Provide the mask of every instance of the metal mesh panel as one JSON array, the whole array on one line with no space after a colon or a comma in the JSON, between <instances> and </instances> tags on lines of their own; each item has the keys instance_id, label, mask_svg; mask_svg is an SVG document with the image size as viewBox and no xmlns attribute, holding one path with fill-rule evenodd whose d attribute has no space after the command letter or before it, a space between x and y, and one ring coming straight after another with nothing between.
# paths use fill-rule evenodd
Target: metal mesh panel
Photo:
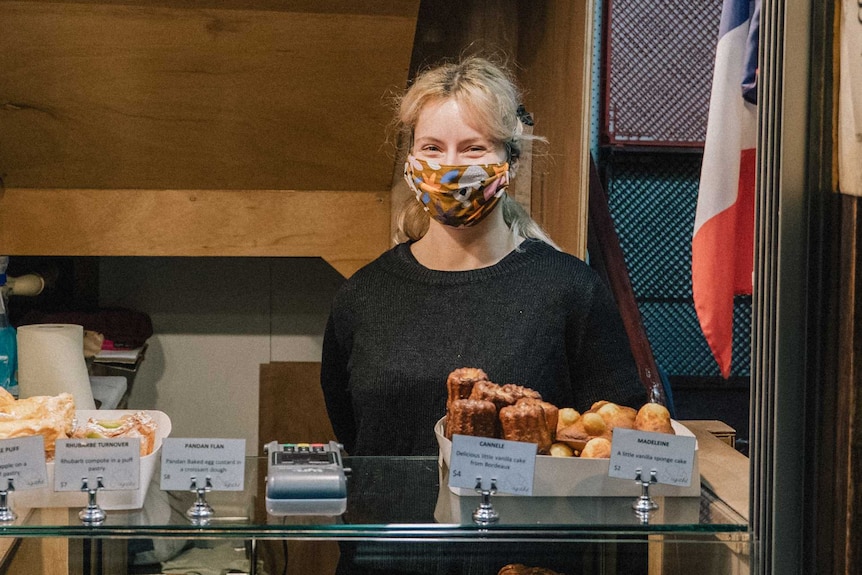
<instances>
[{"instance_id":1,"label":"metal mesh panel","mask_svg":"<svg viewBox=\"0 0 862 575\"><path fill-rule=\"evenodd\" d=\"M624 255L635 295L657 363L670 375L703 376L720 376L719 371L700 329L692 301L691 274L691 241L702 158L701 154L645 153L615 153L606 161L608 203ZM750 329L751 297L738 297L735 303L732 374L747 377L750 368L751 338Z\"/></svg>"},{"instance_id":2,"label":"metal mesh panel","mask_svg":"<svg viewBox=\"0 0 862 575\"><path fill-rule=\"evenodd\" d=\"M700 329L691 299L691 237L695 214L702 157L697 153L681 154L653 152L643 146L694 148L704 144L715 50L721 13L721 0L644 2L640 0L608 0L606 37L603 142L617 149L629 147L633 152L613 152L602 162L607 178L608 200L641 314L657 363L671 376L720 376L719 371ZM748 376L750 367L751 341L750 327L751 297L740 297L735 301L732 375Z\"/></svg>"},{"instance_id":3,"label":"metal mesh panel","mask_svg":"<svg viewBox=\"0 0 862 575\"><path fill-rule=\"evenodd\" d=\"M607 166L608 182L608 202L624 254L633 288L639 298L690 298L692 293L690 272L691 252L691 236L693 229L702 157L698 154L676 154L654 155L616 154Z\"/></svg>"},{"instance_id":4,"label":"metal mesh panel","mask_svg":"<svg viewBox=\"0 0 862 575\"><path fill-rule=\"evenodd\" d=\"M641 0L609 0L606 66L605 135L609 143L617 145L644 145L699 146L704 142L715 51L721 12L721 0L698 2L682 0L666 0L659 2L645 2Z\"/></svg>"},{"instance_id":5,"label":"metal mesh panel","mask_svg":"<svg viewBox=\"0 0 862 575\"><path fill-rule=\"evenodd\" d=\"M677 376L720 377L720 371L702 334L692 302L665 302L639 302L638 306L642 316L646 332L651 344L656 361L669 375ZM750 332L751 296L740 296L735 299L734 311L732 375L739 376L748 376L750 371Z\"/></svg>"}]
</instances>

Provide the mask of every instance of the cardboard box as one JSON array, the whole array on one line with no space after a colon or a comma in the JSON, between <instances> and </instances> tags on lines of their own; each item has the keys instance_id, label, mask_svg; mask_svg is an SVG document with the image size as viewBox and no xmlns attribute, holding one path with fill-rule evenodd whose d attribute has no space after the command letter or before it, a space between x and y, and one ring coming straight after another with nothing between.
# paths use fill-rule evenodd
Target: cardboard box
<instances>
[{"instance_id":1,"label":"cardboard box","mask_svg":"<svg viewBox=\"0 0 862 575\"><path fill-rule=\"evenodd\" d=\"M642 489L636 482L634 477L630 480L608 477L610 459L582 459L575 457L555 457L537 454L533 485L533 496L568 497L609 497L624 496L639 497ZM650 487L650 496L667 496L700 497L701 491L697 447L696 445L690 486L685 487L662 484L656 484ZM445 416L436 423L434 428L440 450L440 464L443 471L448 472L451 449L451 441L444 436ZM694 436L694 434L679 422L671 420L676 435ZM476 495L475 491L450 486L449 490L458 495Z\"/></svg>"},{"instance_id":2,"label":"cardboard box","mask_svg":"<svg viewBox=\"0 0 862 575\"><path fill-rule=\"evenodd\" d=\"M138 490L110 491L100 491L97 496L97 502L103 510L125 510L138 509L142 507L160 457L160 451L163 440L171 433L171 420L164 412L154 410L77 410L76 415L78 421L85 421L91 417L101 419L117 419L125 415L143 411L153 418L157 426L155 443L152 453L140 458L140 481ZM42 489L18 490L10 494L10 502L14 508L79 507L87 507L88 499L87 493L82 491L54 491L54 462L46 463L48 485Z\"/></svg>"}]
</instances>

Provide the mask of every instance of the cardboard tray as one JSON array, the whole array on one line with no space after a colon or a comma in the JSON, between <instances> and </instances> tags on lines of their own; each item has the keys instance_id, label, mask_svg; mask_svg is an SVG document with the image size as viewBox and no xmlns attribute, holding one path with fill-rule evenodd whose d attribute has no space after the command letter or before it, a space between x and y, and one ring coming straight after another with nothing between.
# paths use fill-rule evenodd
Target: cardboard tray
<instances>
[{"instance_id":1,"label":"cardboard tray","mask_svg":"<svg viewBox=\"0 0 862 575\"><path fill-rule=\"evenodd\" d=\"M140 481L138 490L110 491L99 491L97 502L103 510L125 510L138 509L142 507L160 457L160 451L163 440L171 433L171 420L164 412L153 410L77 410L76 415L78 421L85 421L91 417L102 419L116 419L126 415L142 411L150 415L157 424L155 444L152 453L140 458ZM40 489L18 490L11 494L10 501L14 507L35 508L58 507L86 507L88 502L87 493L80 491L54 491L54 462L47 463L47 486Z\"/></svg>"},{"instance_id":2,"label":"cardboard tray","mask_svg":"<svg viewBox=\"0 0 862 575\"><path fill-rule=\"evenodd\" d=\"M579 497L573 500L556 497L524 497L512 496L502 497L503 494L495 494L492 498L494 509L499 513L501 522L518 524L553 525L599 524L624 526L641 524L641 520L631 507L638 497ZM446 476L440 478L440 487L433 515L437 522L446 524L475 525L473 514L481 502L479 494L458 495L448 488ZM651 513L649 522L659 524L669 523L684 524L700 524L700 498L690 497L666 497L659 500L659 508Z\"/></svg>"},{"instance_id":3,"label":"cardboard tray","mask_svg":"<svg viewBox=\"0 0 862 575\"><path fill-rule=\"evenodd\" d=\"M630 481L608 477L610 459L582 459L575 457L555 457L544 455L537 455L533 483L533 496L570 497L605 497L626 496L639 497L641 489L634 479ZM685 487L662 484L656 484L650 487L650 494L654 496L669 496L700 497L701 491L697 447L696 445L690 486ZM445 416L435 423L434 429L439 447L439 461L442 471L448 476L449 463L451 452L451 441L444 436ZM695 436L692 432L677 421L671 420L676 435ZM474 490L449 486L450 490L457 495L476 495Z\"/></svg>"}]
</instances>

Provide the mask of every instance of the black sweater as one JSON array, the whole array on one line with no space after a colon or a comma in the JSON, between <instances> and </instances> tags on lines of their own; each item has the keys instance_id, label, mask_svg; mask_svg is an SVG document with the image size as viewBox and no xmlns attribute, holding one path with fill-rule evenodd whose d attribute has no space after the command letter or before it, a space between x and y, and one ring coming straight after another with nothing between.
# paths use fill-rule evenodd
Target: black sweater
<instances>
[{"instance_id":1,"label":"black sweater","mask_svg":"<svg viewBox=\"0 0 862 575\"><path fill-rule=\"evenodd\" d=\"M397 245L350 277L335 297L324 337L321 380L328 413L337 437L351 455L434 455L438 450L432 426L445 414L447 374L459 367L481 367L496 384L514 383L532 388L558 407L570 406L582 411L601 398L637 408L647 400L646 390L640 382L619 312L606 286L587 264L538 240L528 240L494 266L471 271L445 272L426 269L414 259L407 243Z\"/></svg>"}]
</instances>

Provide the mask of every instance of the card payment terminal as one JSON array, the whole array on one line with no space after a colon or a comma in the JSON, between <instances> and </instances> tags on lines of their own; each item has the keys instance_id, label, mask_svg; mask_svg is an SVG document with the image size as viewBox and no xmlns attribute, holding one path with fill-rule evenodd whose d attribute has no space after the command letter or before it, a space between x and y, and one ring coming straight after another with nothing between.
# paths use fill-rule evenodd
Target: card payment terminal
<instances>
[{"instance_id":1,"label":"card payment terminal","mask_svg":"<svg viewBox=\"0 0 862 575\"><path fill-rule=\"evenodd\" d=\"M268 462L265 499L266 509L269 514L277 516L292 515L313 515L336 516L346 511L347 487L346 470L343 466L341 455L342 446L333 440L328 443L281 443L274 441L265 445Z\"/></svg>"}]
</instances>

